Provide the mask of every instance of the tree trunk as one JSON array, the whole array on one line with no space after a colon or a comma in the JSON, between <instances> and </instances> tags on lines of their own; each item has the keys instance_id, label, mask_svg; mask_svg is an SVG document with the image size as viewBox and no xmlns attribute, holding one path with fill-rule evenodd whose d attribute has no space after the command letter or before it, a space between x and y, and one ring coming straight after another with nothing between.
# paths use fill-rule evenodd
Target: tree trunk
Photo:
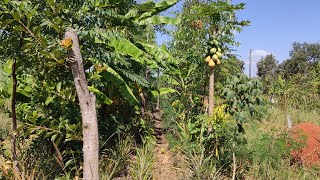
<instances>
[{"instance_id":1,"label":"tree trunk","mask_svg":"<svg viewBox=\"0 0 320 180\"><path fill-rule=\"evenodd\" d=\"M141 116L144 120L145 116L145 112L146 104L146 100L144 94L142 90L139 90L139 94L141 103L140 112L141 110Z\"/></svg>"},{"instance_id":2,"label":"tree trunk","mask_svg":"<svg viewBox=\"0 0 320 180\"><path fill-rule=\"evenodd\" d=\"M79 101L82 119L83 143L83 155L84 159L83 172L83 180L99 180L99 150L98 131L98 127L96 109L96 99L94 94L88 91L87 82L85 75L82 56L80 50L78 36L76 30L70 29L65 32L65 39L72 38L72 47L69 52L70 63L70 67L72 71L73 76L76 90Z\"/></svg>"},{"instance_id":3,"label":"tree trunk","mask_svg":"<svg viewBox=\"0 0 320 180\"><path fill-rule=\"evenodd\" d=\"M145 116L146 106L147 104L145 96L143 91L141 90L143 89L139 89L139 94L141 102L141 106L140 108L141 114L141 116L144 120ZM149 69L147 68L145 72L145 78L148 82L149 77L149 73L150 73Z\"/></svg>"},{"instance_id":4,"label":"tree trunk","mask_svg":"<svg viewBox=\"0 0 320 180\"><path fill-rule=\"evenodd\" d=\"M209 108L208 113L209 117L212 117L213 113L214 105L214 68L212 67L210 67L210 72L209 87L209 95L208 99L209 103Z\"/></svg>"},{"instance_id":5,"label":"tree trunk","mask_svg":"<svg viewBox=\"0 0 320 180\"><path fill-rule=\"evenodd\" d=\"M212 67L210 67L209 85L209 91L208 104L209 102L208 108L208 112L209 118L212 118L213 114L214 104L214 68ZM208 132L212 132L212 126L211 123L208 127Z\"/></svg>"},{"instance_id":6,"label":"tree trunk","mask_svg":"<svg viewBox=\"0 0 320 180\"><path fill-rule=\"evenodd\" d=\"M16 69L16 59L13 59L12 72L12 82L13 80L12 91L11 107L12 117L12 140L11 149L13 165L14 172L16 176L20 177L20 171L18 162L17 158L16 147L16 140L15 131L17 128L16 108L16 90L17 86Z\"/></svg>"}]
</instances>

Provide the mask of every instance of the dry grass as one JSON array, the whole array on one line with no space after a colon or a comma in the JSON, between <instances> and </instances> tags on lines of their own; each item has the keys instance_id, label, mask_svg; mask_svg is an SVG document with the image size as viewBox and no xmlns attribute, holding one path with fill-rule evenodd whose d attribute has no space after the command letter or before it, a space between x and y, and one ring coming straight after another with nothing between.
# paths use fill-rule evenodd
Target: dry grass
<instances>
[{"instance_id":1,"label":"dry grass","mask_svg":"<svg viewBox=\"0 0 320 180\"><path fill-rule=\"evenodd\" d=\"M8 128L10 125L11 121L9 117L0 111L0 131L1 131Z\"/></svg>"}]
</instances>

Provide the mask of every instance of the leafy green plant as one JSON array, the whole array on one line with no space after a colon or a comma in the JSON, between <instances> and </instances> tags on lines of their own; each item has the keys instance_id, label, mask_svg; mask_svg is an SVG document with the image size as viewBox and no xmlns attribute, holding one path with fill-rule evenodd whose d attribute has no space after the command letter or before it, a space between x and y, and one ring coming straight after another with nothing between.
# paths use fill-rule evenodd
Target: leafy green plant
<instances>
[{"instance_id":1,"label":"leafy green plant","mask_svg":"<svg viewBox=\"0 0 320 180\"><path fill-rule=\"evenodd\" d=\"M179 146L186 157L186 161L189 168L192 172L192 177L195 179L209 179L216 178L222 174L225 169L225 167L229 166L231 162L230 159L231 148L234 137L235 121L232 120L231 116L225 113L225 105L215 107L212 118L208 118L206 114L203 115L193 116L186 122L182 122L178 123L179 131L180 142L181 142ZM209 130L209 127L212 127L212 130Z\"/></svg>"},{"instance_id":2,"label":"leafy green plant","mask_svg":"<svg viewBox=\"0 0 320 180\"><path fill-rule=\"evenodd\" d=\"M235 119L238 125L238 132L244 132L242 125L247 118L247 117L256 113L255 104L260 105L263 103L262 94L262 89L261 91L262 86L261 82L257 79L249 80L247 76L241 73L240 75L229 78L226 80L226 84L222 92L222 96L225 98L227 106L226 107L226 112L230 113Z\"/></svg>"},{"instance_id":3,"label":"leafy green plant","mask_svg":"<svg viewBox=\"0 0 320 180\"><path fill-rule=\"evenodd\" d=\"M137 180L151 180L152 178L152 169L155 162L154 151L155 142L153 138L149 137L146 137L143 141L141 148L136 147L135 152L135 159L133 159L130 165L130 168L129 173L132 179Z\"/></svg>"},{"instance_id":4,"label":"leafy green plant","mask_svg":"<svg viewBox=\"0 0 320 180\"><path fill-rule=\"evenodd\" d=\"M125 176L127 172L127 168L129 164L130 160L130 157L132 149L133 144L133 140L131 136L126 136L126 137L119 139L119 143L118 141L113 149L107 149L103 151L102 156L100 159L100 175L101 179L108 180L110 180L120 176Z\"/></svg>"}]
</instances>

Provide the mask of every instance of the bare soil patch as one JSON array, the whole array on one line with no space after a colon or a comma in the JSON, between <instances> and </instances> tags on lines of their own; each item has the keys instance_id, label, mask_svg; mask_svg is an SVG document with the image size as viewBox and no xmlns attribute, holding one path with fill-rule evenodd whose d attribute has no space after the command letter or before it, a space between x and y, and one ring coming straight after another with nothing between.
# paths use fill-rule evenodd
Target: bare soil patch
<instances>
[{"instance_id":1,"label":"bare soil patch","mask_svg":"<svg viewBox=\"0 0 320 180\"><path fill-rule=\"evenodd\" d=\"M292 131L291 132L294 139L299 142L304 143L304 146L298 150L292 152L293 159L307 166L312 166L316 165L319 166L320 164L320 126L310 123L302 123L293 127Z\"/></svg>"}]
</instances>

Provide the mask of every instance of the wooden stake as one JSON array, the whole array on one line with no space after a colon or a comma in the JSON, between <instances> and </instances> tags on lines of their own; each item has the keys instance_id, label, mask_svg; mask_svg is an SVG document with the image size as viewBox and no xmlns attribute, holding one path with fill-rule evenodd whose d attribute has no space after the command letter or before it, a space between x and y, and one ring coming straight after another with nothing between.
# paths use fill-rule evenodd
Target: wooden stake
<instances>
[{"instance_id":1,"label":"wooden stake","mask_svg":"<svg viewBox=\"0 0 320 180\"><path fill-rule=\"evenodd\" d=\"M251 72L252 58L252 50L250 49L249 63L249 77L251 80Z\"/></svg>"}]
</instances>

